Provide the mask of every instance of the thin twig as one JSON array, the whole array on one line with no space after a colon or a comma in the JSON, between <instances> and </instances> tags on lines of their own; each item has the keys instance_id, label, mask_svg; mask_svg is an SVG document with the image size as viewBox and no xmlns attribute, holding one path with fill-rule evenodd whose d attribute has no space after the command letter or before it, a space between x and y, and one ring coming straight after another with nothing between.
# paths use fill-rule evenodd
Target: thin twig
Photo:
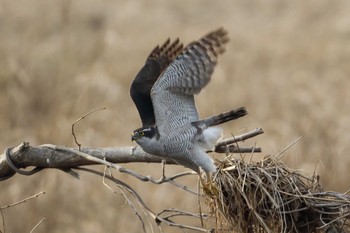
<instances>
[{"instance_id":1,"label":"thin twig","mask_svg":"<svg viewBox=\"0 0 350 233\"><path fill-rule=\"evenodd\" d=\"M1 210L4 209L17 205L18 205L27 201L31 199L36 198L41 195L43 194L47 194L43 191L40 192L36 194L26 198L20 201L10 204L0 207Z\"/></svg>"},{"instance_id":2,"label":"thin twig","mask_svg":"<svg viewBox=\"0 0 350 233\"><path fill-rule=\"evenodd\" d=\"M45 221L45 218L42 218L33 228L30 232L31 233L33 233L36 228L43 222Z\"/></svg>"},{"instance_id":3,"label":"thin twig","mask_svg":"<svg viewBox=\"0 0 350 233\"><path fill-rule=\"evenodd\" d=\"M168 226L177 227L181 229L186 229L199 231L204 232L208 232L206 229L187 225L176 223L171 220L162 217L158 214L155 214L145 203L139 194L132 188L127 184L122 181L104 173L87 168L84 168L80 167L76 169L83 171L92 173L98 175L102 177L105 176L105 177L118 185L120 185L133 195L140 205L145 210L146 210L148 215L152 217L152 219L154 219L157 224L164 223L168 225ZM192 216L196 216L193 214L189 215Z\"/></svg>"},{"instance_id":4,"label":"thin twig","mask_svg":"<svg viewBox=\"0 0 350 233\"><path fill-rule=\"evenodd\" d=\"M283 155L285 151L286 151L294 145L304 137L301 136L295 140L291 143L278 154L274 157L276 157L276 159L280 159L285 155Z\"/></svg>"},{"instance_id":5,"label":"thin twig","mask_svg":"<svg viewBox=\"0 0 350 233\"><path fill-rule=\"evenodd\" d=\"M0 213L2 221L3 229L4 232L2 232L0 229L0 233L4 233L6 232L5 223L5 221L3 213L1 207L0 209Z\"/></svg>"},{"instance_id":6,"label":"thin twig","mask_svg":"<svg viewBox=\"0 0 350 233\"><path fill-rule=\"evenodd\" d=\"M262 128L257 128L251 131L240 135L234 136L230 138L225 139L218 142L217 147L230 145L240 141L244 141L248 139L264 133Z\"/></svg>"},{"instance_id":7,"label":"thin twig","mask_svg":"<svg viewBox=\"0 0 350 233\"><path fill-rule=\"evenodd\" d=\"M259 153L261 152L261 148L255 147L244 147L238 146L238 142L241 141L251 138L263 133L263 131L260 127L251 131L237 136L232 134L230 138L223 139L219 141L213 150L206 151L208 152L227 153L225 154L232 153L248 153L255 152Z\"/></svg>"},{"instance_id":8,"label":"thin twig","mask_svg":"<svg viewBox=\"0 0 350 233\"><path fill-rule=\"evenodd\" d=\"M198 210L201 217L202 215L201 201L200 198L201 191L200 184L201 178L199 177L198 176L197 189L197 194L198 192L197 196L198 208ZM201 226L204 227L204 224L203 219L204 218L200 217Z\"/></svg>"},{"instance_id":9,"label":"thin twig","mask_svg":"<svg viewBox=\"0 0 350 233\"><path fill-rule=\"evenodd\" d=\"M97 109L96 109L89 112L84 115L76 120L72 125L71 129L73 137L74 137L74 140L77 145L79 149L80 152L81 150L81 144L77 141L77 137L76 137L74 128L76 124L80 121L84 119L89 115L93 113L101 110L105 110L107 108L105 107Z\"/></svg>"},{"instance_id":10,"label":"thin twig","mask_svg":"<svg viewBox=\"0 0 350 233\"><path fill-rule=\"evenodd\" d=\"M130 208L132 209L134 213L137 217L141 223L142 227L144 233L146 233L146 228L143 220L141 216L138 212L136 208L132 202L126 194L123 189L124 187L121 185L117 184L117 185L121 191ZM117 194L117 192L105 182L107 166L105 166L104 173L103 172L103 177L102 182L103 180L103 185L104 185L115 194ZM112 175L110 172L110 176L112 177Z\"/></svg>"},{"instance_id":11,"label":"thin twig","mask_svg":"<svg viewBox=\"0 0 350 233\"><path fill-rule=\"evenodd\" d=\"M0 207L0 212L3 224L4 233L6 232L5 223L3 214L2 210L8 208L24 203L29 200L36 198L43 194L47 194L43 191L40 192L36 194L26 198L20 201L10 204ZM30 231L32 232L34 231L36 227L40 225L44 219L43 219ZM0 232L1 233L1 230Z\"/></svg>"},{"instance_id":12,"label":"thin twig","mask_svg":"<svg viewBox=\"0 0 350 233\"><path fill-rule=\"evenodd\" d=\"M115 183L118 185L120 185L131 193L138 201L138 202L142 204L142 205L154 219L156 218L156 214L149 208L148 208L139 194L130 186L124 182L114 177L98 171L92 169L80 167L75 169L91 173L98 175L102 177L105 176L105 178L106 178Z\"/></svg>"}]
</instances>

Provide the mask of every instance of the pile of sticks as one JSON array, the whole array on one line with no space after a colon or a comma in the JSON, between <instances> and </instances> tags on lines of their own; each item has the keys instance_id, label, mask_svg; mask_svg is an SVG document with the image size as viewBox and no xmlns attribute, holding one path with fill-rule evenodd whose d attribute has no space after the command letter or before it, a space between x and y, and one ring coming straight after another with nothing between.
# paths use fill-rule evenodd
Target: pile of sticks
<instances>
[{"instance_id":1,"label":"pile of sticks","mask_svg":"<svg viewBox=\"0 0 350 233\"><path fill-rule=\"evenodd\" d=\"M319 182L319 176L308 177L296 171L289 168L281 161L273 156L267 156L262 161L256 162L247 162L243 159L234 159L229 157L219 164L220 169L219 173L213 179L214 187L206 191L207 200L217 221L215 226L218 232L224 229L231 231L244 232L325 232L329 233L342 232L350 232L350 197L347 193L343 194L332 192L324 191Z\"/></svg>"}]
</instances>

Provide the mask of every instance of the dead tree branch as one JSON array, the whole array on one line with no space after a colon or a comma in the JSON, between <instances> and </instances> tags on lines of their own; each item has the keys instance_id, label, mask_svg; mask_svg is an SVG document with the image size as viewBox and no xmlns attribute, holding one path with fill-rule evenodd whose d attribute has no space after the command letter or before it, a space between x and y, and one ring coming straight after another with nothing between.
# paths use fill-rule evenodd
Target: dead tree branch
<instances>
[{"instance_id":1,"label":"dead tree branch","mask_svg":"<svg viewBox=\"0 0 350 233\"><path fill-rule=\"evenodd\" d=\"M131 186L124 182L110 175L97 171L87 168L78 168L79 170L91 173L102 177L109 180L118 185L120 189L124 190L131 194L135 199L147 216L154 220L159 227L161 228L160 224L163 223L169 226L176 227L182 229L188 229L203 232L208 232L208 230L204 228L196 227L177 223L172 220L173 217L179 217L179 216L199 219L198 218L202 217L200 215L174 209L170 210L164 210L159 213L156 213L148 207L141 197ZM140 214L139 214L134 206L130 207L136 212L136 214L141 221L143 229L146 233L143 221ZM177 214L162 216L167 212L172 212ZM202 215L203 218L207 218L209 215ZM131 202L128 202L129 205L132 204ZM113 193L115 191L112 189Z\"/></svg>"},{"instance_id":2,"label":"dead tree branch","mask_svg":"<svg viewBox=\"0 0 350 233\"><path fill-rule=\"evenodd\" d=\"M42 191L38 193L29 197L23 199L17 202L11 204L3 205L5 206L0 206L1 211L3 209L4 209L12 207L26 202L29 200L36 198L43 194L47 194L43 191Z\"/></svg>"},{"instance_id":3,"label":"dead tree branch","mask_svg":"<svg viewBox=\"0 0 350 233\"><path fill-rule=\"evenodd\" d=\"M80 148L80 150L66 147L48 144L41 145L36 147L30 146L28 142L24 142L13 148L7 148L4 153L0 155L0 181L5 180L11 177L16 173L24 175L31 175L39 171L44 168L54 168L66 171L70 169L85 165L103 164L115 168L120 172L133 173L115 164L126 163L133 163L137 162L142 163L161 163L163 158L145 153L139 146L114 147L96 148ZM223 153L231 152L232 153L257 152L262 150L259 148L240 148L232 144L237 142L262 133L262 129L258 130L253 130L248 137L237 136L234 140L228 141L224 140L225 143L219 142L214 152ZM141 180L157 183L165 182L165 180L151 181L149 177L142 177L136 174L132 174ZM175 162L170 159L166 159L166 164L175 164ZM36 168L30 171L21 169L29 167L34 167Z\"/></svg>"},{"instance_id":4,"label":"dead tree branch","mask_svg":"<svg viewBox=\"0 0 350 233\"><path fill-rule=\"evenodd\" d=\"M78 149L48 144L41 145L36 147L30 146L28 142L24 142L17 146L12 148L6 148L3 154L0 155L0 181L8 179L17 173L24 175L32 175L46 168L53 168L62 170L78 177L78 174L70 169L88 172L102 176L115 183L121 190L127 200L130 200L126 195L127 192L135 199L141 208L144 214L154 220L160 229L163 228L159 225L162 223L166 225L183 229L189 229L198 231L207 232L207 229L178 223L171 219L179 217L203 219L209 216L205 214L193 214L178 210L170 210L171 214L164 212L156 213L146 206L140 195L130 186L124 182L112 176L112 172L110 175L86 168L80 166L100 164L118 171L122 173L126 173L144 182L150 182L156 184L169 183L186 191L196 195L201 196L175 180L179 178L190 175L197 175L192 171L188 171L170 176L166 176L164 170L164 164L176 164L170 159L166 159L148 154L138 146L97 148L82 148L78 142ZM262 133L262 129L257 129L247 134L241 135L229 140L225 139L214 148L214 152L221 153L229 153L260 152L262 149L253 147L247 148L239 148L237 142L256 136ZM150 163L163 163L163 172L161 178L155 179L150 176L141 175L134 171L121 166L120 163L133 163L131 162ZM132 201L128 201L129 205L135 212L141 222L144 232L146 232L146 227L140 213L138 213ZM33 232L44 220L43 218L32 230ZM31 170L27 170L28 167L35 167ZM74 127L72 130L74 136Z\"/></svg>"}]
</instances>

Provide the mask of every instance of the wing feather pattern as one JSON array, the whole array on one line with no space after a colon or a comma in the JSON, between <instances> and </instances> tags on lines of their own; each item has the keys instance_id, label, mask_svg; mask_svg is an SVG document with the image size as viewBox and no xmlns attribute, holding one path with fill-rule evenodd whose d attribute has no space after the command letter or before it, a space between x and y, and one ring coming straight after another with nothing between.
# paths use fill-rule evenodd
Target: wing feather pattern
<instances>
[{"instance_id":1,"label":"wing feather pattern","mask_svg":"<svg viewBox=\"0 0 350 233\"><path fill-rule=\"evenodd\" d=\"M155 119L153 107L150 95L150 92L154 84L160 75L175 58L179 55L183 48L183 44L177 39L171 43L170 39L167 39L163 45L159 46L159 45L154 48L146 60L145 64L136 76L131 85L130 90L130 94L136 106L140 116L142 123L143 127L153 126L155 123Z\"/></svg>"},{"instance_id":2,"label":"wing feather pattern","mask_svg":"<svg viewBox=\"0 0 350 233\"><path fill-rule=\"evenodd\" d=\"M220 28L206 35L197 41L190 43L174 61L168 66L155 83L151 91L151 97L153 104L156 121L159 132L166 134L178 127L191 122L199 120L198 114L194 100L194 94L198 94L209 82L215 66L217 63L217 56L225 51L224 45L229 41L227 33L224 29Z\"/></svg>"}]
</instances>

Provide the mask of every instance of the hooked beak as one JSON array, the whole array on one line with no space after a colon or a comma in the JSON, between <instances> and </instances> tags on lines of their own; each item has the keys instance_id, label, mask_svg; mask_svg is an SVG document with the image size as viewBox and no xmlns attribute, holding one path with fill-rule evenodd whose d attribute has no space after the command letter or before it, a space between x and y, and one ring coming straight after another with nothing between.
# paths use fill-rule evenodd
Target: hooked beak
<instances>
[{"instance_id":1,"label":"hooked beak","mask_svg":"<svg viewBox=\"0 0 350 233\"><path fill-rule=\"evenodd\" d=\"M134 140L135 142L138 137L137 133L132 133L131 135L131 139L132 143Z\"/></svg>"}]
</instances>

